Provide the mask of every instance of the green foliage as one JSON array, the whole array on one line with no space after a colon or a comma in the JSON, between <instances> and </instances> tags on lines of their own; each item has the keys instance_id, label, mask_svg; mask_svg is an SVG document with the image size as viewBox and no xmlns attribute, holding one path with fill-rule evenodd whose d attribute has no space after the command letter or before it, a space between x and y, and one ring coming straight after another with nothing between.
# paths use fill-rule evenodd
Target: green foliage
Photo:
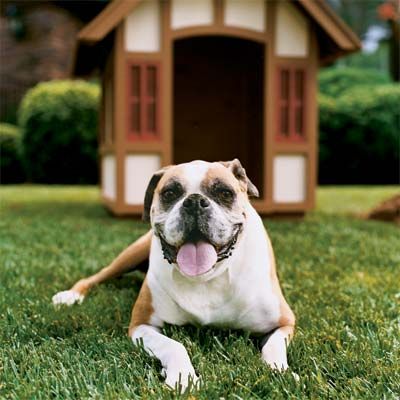
<instances>
[{"instance_id":1,"label":"green foliage","mask_svg":"<svg viewBox=\"0 0 400 400\"><path fill-rule=\"evenodd\" d=\"M387 188L375 188L373 196L368 188L327 188L318 191L318 211L299 222L270 220L267 224L277 258L279 274L285 295L297 316L296 334L288 350L289 365L301 378L297 383L290 372L284 374L274 373L263 364L256 345L246 332L196 327L165 327L165 333L186 346L198 373L204 380L203 389L192 396L198 400L221 399L396 399L400 393L398 283L400 256L400 240L397 226L380 222L359 220L339 214L335 208L347 204L351 210L358 206L358 199L370 199L363 205L368 207L390 194ZM161 364L133 345L127 334L131 309L140 288L142 276L138 273L113 280L94 289L81 306L53 308L50 297L57 291L67 289L79 278L95 272L147 229L144 223L111 218L98 203L98 189L77 187L8 187L1 188L0 292L0 399L173 399L179 397L166 388L160 375Z\"/></svg>"},{"instance_id":2,"label":"green foliage","mask_svg":"<svg viewBox=\"0 0 400 400\"><path fill-rule=\"evenodd\" d=\"M371 72L367 72L359 74L358 70L338 69L324 72L320 77L322 94L319 95L320 127L319 182L324 184L353 183L365 184L369 183L378 184L399 183L400 146L400 115L399 111L400 97L400 84L381 83L387 80L384 76Z\"/></svg>"},{"instance_id":3,"label":"green foliage","mask_svg":"<svg viewBox=\"0 0 400 400\"><path fill-rule=\"evenodd\" d=\"M340 68L346 66L346 67L357 68L363 70L373 70L378 71L382 74L388 75L390 70L389 65L390 57L389 44L387 40L382 40L379 44L378 48L372 53L360 51L349 55L342 58L336 61L335 65Z\"/></svg>"},{"instance_id":4,"label":"green foliage","mask_svg":"<svg viewBox=\"0 0 400 400\"><path fill-rule=\"evenodd\" d=\"M52 81L39 84L28 91L21 104L19 111L19 124L23 132L22 141L23 156L27 174L29 179L35 182L58 183L97 183L97 140L98 122L99 86L81 81Z\"/></svg>"},{"instance_id":5,"label":"green foliage","mask_svg":"<svg viewBox=\"0 0 400 400\"><path fill-rule=\"evenodd\" d=\"M1 172L0 179L1 183L16 183L24 181L24 176L21 162L20 151L20 132L17 126L5 123L0 123L0 166Z\"/></svg>"},{"instance_id":6,"label":"green foliage","mask_svg":"<svg viewBox=\"0 0 400 400\"><path fill-rule=\"evenodd\" d=\"M372 69L350 68L346 67L344 68L330 68L322 70L319 75L319 83L320 93L331 96L339 96L347 92L357 86L363 86L367 85L370 86L382 84L390 82L390 78L386 75L380 73Z\"/></svg>"}]
</instances>

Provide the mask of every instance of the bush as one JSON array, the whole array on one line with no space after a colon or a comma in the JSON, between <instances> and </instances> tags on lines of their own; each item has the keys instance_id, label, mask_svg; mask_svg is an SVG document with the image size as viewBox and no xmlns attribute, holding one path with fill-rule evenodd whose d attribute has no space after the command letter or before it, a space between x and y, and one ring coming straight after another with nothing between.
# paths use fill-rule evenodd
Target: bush
<instances>
[{"instance_id":1,"label":"bush","mask_svg":"<svg viewBox=\"0 0 400 400\"><path fill-rule=\"evenodd\" d=\"M320 119L320 178L318 182L332 184L345 183L376 184L399 183L400 116L399 112L400 96L400 84L387 84L385 85L360 86L349 91L335 99L323 95L319 95Z\"/></svg>"},{"instance_id":2,"label":"bush","mask_svg":"<svg viewBox=\"0 0 400 400\"><path fill-rule=\"evenodd\" d=\"M81 81L52 81L39 84L27 92L21 104L18 115L19 119L19 124L22 130L22 149L25 168L29 180L34 182L51 183L67 183L71 184L84 183L96 183L98 179L97 164L97 145L99 86Z\"/></svg>"},{"instance_id":3,"label":"bush","mask_svg":"<svg viewBox=\"0 0 400 400\"><path fill-rule=\"evenodd\" d=\"M330 68L322 70L319 75L319 81L320 93L334 97L339 96L344 93L355 87L368 85L370 86L388 83L390 82L389 76L380 73L374 70L370 70L354 68L339 68Z\"/></svg>"},{"instance_id":4,"label":"bush","mask_svg":"<svg viewBox=\"0 0 400 400\"><path fill-rule=\"evenodd\" d=\"M19 183L23 181L24 177L19 149L20 143L20 132L17 126L5 123L0 123L0 166L1 172L0 179L1 183Z\"/></svg>"}]
</instances>

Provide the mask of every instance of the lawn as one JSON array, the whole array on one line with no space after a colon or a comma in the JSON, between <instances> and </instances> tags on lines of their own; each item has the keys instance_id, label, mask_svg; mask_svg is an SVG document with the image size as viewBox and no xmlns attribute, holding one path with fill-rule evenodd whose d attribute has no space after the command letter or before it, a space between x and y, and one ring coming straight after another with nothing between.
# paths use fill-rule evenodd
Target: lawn
<instances>
[{"instance_id":1,"label":"lawn","mask_svg":"<svg viewBox=\"0 0 400 400\"><path fill-rule=\"evenodd\" d=\"M296 313L298 322L297 334L289 349L289 362L293 371L301 377L297 383L291 374L274 374L261 362L257 348L247 333L212 329L165 327L166 333L185 344L204 383L201 391L194 394L195 399L286 399L290 398L377 399L398 399L400 394L400 323L399 312L400 290L400 242L399 227L381 222L365 221L354 217L400 189L395 187L383 188L319 188L317 210L301 221L265 221L275 248L280 276L286 296ZM99 203L97 189L90 187L60 187L16 186L1 188L0 341L0 398L21 399L142 399L168 399L176 396L162 384L159 363L132 345L126 334L132 305L138 292L143 276L138 272L96 288L82 305L69 308L54 309L50 301L55 292L67 288L78 278L92 273L112 260L115 255L148 228L143 222L113 219Z\"/></svg>"}]
</instances>

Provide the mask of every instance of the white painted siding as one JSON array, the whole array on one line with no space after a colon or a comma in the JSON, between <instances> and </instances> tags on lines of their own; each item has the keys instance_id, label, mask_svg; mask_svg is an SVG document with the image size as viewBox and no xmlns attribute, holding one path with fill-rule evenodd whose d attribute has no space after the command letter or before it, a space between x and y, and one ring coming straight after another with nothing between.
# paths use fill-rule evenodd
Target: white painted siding
<instances>
[{"instance_id":1,"label":"white painted siding","mask_svg":"<svg viewBox=\"0 0 400 400\"><path fill-rule=\"evenodd\" d=\"M286 1L281 1L277 3L277 14L275 38L276 55L284 57L307 57L308 53L309 31L308 21L295 6Z\"/></svg>"},{"instance_id":2,"label":"white painted siding","mask_svg":"<svg viewBox=\"0 0 400 400\"><path fill-rule=\"evenodd\" d=\"M306 160L304 155L279 155L274 158L273 185L273 197L275 202L280 203L297 203L305 201L306 189Z\"/></svg>"},{"instance_id":3,"label":"white painted siding","mask_svg":"<svg viewBox=\"0 0 400 400\"><path fill-rule=\"evenodd\" d=\"M161 24L160 11L160 4L158 0L147 0L140 3L126 19L125 22L125 48L127 51L138 52L156 52L160 50L160 28Z\"/></svg>"},{"instance_id":4,"label":"white painted siding","mask_svg":"<svg viewBox=\"0 0 400 400\"><path fill-rule=\"evenodd\" d=\"M212 24L214 16L213 0L172 0L171 15L171 25L172 29L178 29L195 26L209 25Z\"/></svg>"},{"instance_id":5,"label":"white painted siding","mask_svg":"<svg viewBox=\"0 0 400 400\"><path fill-rule=\"evenodd\" d=\"M266 20L265 4L266 4L264 0L225 0L224 23L228 26L241 28L264 32L266 27L265 18Z\"/></svg>"},{"instance_id":6,"label":"white painted siding","mask_svg":"<svg viewBox=\"0 0 400 400\"><path fill-rule=\"evenodd\" d=\"M128 155L125 159L125 203L132 205L139 205L143 204L146 189L150 180L154 173L160 169L161 165L160 160L160 156L156 154L141 154L139 155Z\"/></svg>"},{"instance_id":7,"label":"white painted siding","mask_svg":"<svg viewBox=\"0 0 400 400\"><path fill-rule=\"evenodd\" d=\"M116 163L114 155L106 155L102 157L102 186L101 190L104 197L112 200L116 200Z\"/></svg>"}]
</instances>

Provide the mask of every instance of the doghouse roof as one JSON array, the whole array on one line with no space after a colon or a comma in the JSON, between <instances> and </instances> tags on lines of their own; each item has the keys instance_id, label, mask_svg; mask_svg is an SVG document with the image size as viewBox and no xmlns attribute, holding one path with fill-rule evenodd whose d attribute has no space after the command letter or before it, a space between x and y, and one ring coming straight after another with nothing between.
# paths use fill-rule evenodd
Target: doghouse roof
<instances>
[{"instance_id":1,"label":"doghouse roof","mask_svg":"<svg viewBox=\"0 0 400 400\"><path fill-rule=\"evenodd\" d=\"M112 32L135 7L144 0L113 0L107 7L79 32L77 55L74 71L76 75L83 75L91 71L96 65L97 60L100 60L102 51L96 46L96 51L93 51L96 44L103 44L102 48L108 48L113 41L107 40ZM323 44L320 48L320 52L321 62L332 61L337 58L355 51L359 50L361 46L359 39L354 33L332 9L326 4L325 0L295 0L296 4L316 23L318 31L318 38Z\"/></svg>"}]
</instances>

